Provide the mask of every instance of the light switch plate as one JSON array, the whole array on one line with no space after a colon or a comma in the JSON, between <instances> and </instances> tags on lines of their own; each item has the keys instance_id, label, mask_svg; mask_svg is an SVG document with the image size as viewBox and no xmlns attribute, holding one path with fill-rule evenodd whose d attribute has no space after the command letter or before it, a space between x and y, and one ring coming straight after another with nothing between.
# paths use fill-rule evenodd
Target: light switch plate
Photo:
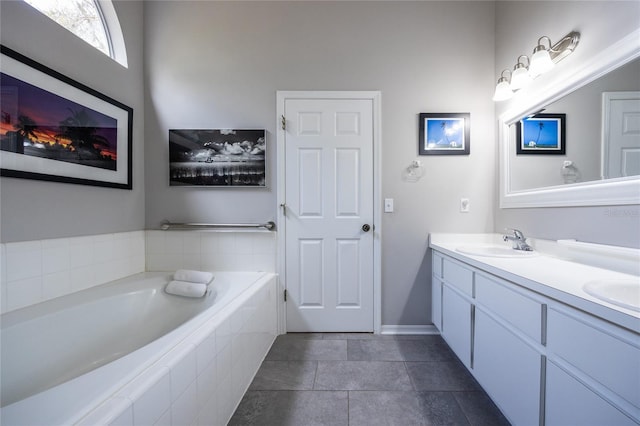
<instances>
[{"instance_id":1,"label":"light switch plate","mask_svg":"<svg viewBox=\"0 0 640 426\"><path fill-rule=\"evenodd\" d=\"M394 199L390 198L385 198L384 201L384 210L386 213L390 213L394 211Z\"/></svg>"}]
</instances>

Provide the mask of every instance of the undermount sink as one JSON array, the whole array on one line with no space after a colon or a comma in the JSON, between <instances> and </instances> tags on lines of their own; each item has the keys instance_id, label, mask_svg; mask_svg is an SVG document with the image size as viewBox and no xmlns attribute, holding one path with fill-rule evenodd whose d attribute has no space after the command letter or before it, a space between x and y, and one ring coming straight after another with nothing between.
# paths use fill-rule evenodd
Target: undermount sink
<instances>
[{"instance_id":1,"label":"undermount sink","mask_svg":"<svg viewBox=\"0 0 640 426\"><path fill-rule=\"evenodd\" d=\"M470 245L457 247L456 250L461 253L470 255L492 257L506 257L513 258L532 257L537 255L537 253L533 251L529 251L517 250L506 246L494 245Z\"/></svg>"},{"instance_id":2,"label":"undermount sink","mask_svg":"<svg viewBox=\"0 0 640 426\"><path fill-rule=\"evenodd\" d=\"M640 278L636 279L597 280L586 283L583 287L584 291L589 294L604 301L629 309L640 312Z\"/></svg>"}]
</instances>

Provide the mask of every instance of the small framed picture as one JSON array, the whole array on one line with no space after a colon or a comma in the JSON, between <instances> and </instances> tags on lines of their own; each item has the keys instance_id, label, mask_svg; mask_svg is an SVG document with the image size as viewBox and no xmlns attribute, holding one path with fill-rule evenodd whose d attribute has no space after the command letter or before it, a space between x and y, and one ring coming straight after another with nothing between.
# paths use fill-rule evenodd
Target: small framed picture
<instances>
[{"instance_id":1,"label":"small framed picture","mask_svg":"<svg viewBox=\"0 0 640 426\"><path fill-rule=\"evenodd\" d=\"M470 113L419 113L419 155L469 155L470 151Z\"/></svg>"},{"instance_id":2,"label":"small framed picture","mask_svg":"<svg viewBox=\"0 0 640 426\"><path fill-rule=\"evenodd\" d=\"M565 126L566 114L544 114L540 113L523 119L516 123L516 151L517 155L526 154L564 155L566 151L566 143Z\"/></svg>"}]
</instances>

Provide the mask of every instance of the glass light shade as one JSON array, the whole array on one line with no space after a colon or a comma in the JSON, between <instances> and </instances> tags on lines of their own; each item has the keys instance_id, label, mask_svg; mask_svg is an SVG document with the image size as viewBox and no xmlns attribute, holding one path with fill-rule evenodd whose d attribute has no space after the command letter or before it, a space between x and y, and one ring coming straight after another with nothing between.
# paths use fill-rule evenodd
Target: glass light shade
<instances>
[{"instance_id":1,"label":"glass light shade","mask_svg":"<svg viewBox=\"0 0 640 426\"><path fill-rule=\"evenodd\" d=\"M513 96L513 92L506 78L500 78L496 87L495 92L493 98L494 101L503 101L509 99Z\"/></svg>"},{"instance_id":2,"label":"glass light shade","mask_svg":"<svg viewBox=\"0 0 640 426\"><path fill-rule=\"evenodd\" d=\"M550 57L549 52L542 46L538 46L534 51L529 69L529 72L532 77L535 77L543 73L548 71L554 67L554 64Z\"/></svg>"},{"instance_id":3,"label":"glass light shade","mask_svg":"<svg viewBox=\"0 0 640 426\"><path fill-rule=\"evenodd\" d=\"M512 74L510 86L513 91L518 90L528 85L532 80L531 75L530 77L529 72L525 66L519 63L514 70Z\"/></svg>"}]
</instances>

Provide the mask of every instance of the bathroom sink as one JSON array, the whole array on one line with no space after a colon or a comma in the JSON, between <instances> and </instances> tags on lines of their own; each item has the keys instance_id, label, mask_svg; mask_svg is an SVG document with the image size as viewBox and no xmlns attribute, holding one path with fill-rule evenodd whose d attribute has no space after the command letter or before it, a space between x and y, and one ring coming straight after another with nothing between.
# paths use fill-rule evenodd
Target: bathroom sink
<instances>
[{"instance_id":1,"label":"bathroom sink","mask_svg":"<svg viewBox=\"0 0 640 426\"><path fill-rule=\"evenodd\" d=\"M629 309L640 312L640 278L636 279L597 280L586 283L583 287L584 291L589 294L604 301Z\"/></svg>"},{"instance_id":2,"label":"bathroom sink","mask_svg":"<svg viewBox=\"0 0 640 426\"><path fill-rule=\"evenodd\" d=\"M537 252L530 251L516 250L508 246L492 245L470 245L457 247L456 250L461 253L470 255L492 257L500 257L519 258L536 256Z\"/></svg>"}]
</instances>

